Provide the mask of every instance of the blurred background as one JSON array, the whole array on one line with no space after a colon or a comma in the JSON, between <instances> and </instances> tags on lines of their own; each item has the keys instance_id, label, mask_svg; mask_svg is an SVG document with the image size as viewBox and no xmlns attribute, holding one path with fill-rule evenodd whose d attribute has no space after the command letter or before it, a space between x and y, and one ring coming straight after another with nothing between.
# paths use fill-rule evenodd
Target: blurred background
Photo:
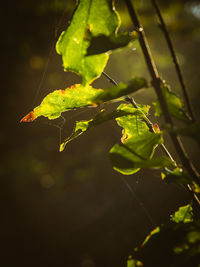
<instances>
[{"instance_id":1,"label":"blurred background","mask_svg":"<svg viewBox=\"0 0 200 267\"><path fill-rule=\"evenodd\" d=\"M1 5L1 106L1 128L0 133L1 155L0 180L0 266L8 267L41 266L119 267L126 266L126 260L136 246L140 244L155 225L165 222L178 206L186 204L190 196L182 188L173 184L168 185L161 181L159 172L155 170L143 170L132 176L123 176L113 170L109 161L108 150L120 140L121 130L114 122L108 122L94 129L69 144L64 152L59 153L59 142L69 135L73 129L76 120L90 118L99 110L93 108L64 113L65 123L61 128L62 120L50 121L44 118L28 124L19 124L20 119L40 103L44 96L50 92L80 82L80 78L74 74L63 72L61 57L55 53L55 43L62 30L66 29L75 6L75 0L20 0L10 2L5 0ZM169 1L159 0L162 12L172 38L190 95L197 118L200 114L199 104L200 18L200 1L174 0ZM155 13L149 1L136 0L135 3L149 41L151 49L161 75L171 86L181 97L181 91L167 47L157 23ZM105 71L118 82L126 81L135 76L143 76L150 80L138 43L136 41L133 46L118 51L112 54ZM115 2L122 19L122 30L132 30L133 28L122 0ZM134 96L138 103L150 104L156 98L152 88L142 91ZM192 140L184 139L190 155L198 168L199 160L198 148ZM104 88L111 85L103 76L93 83L96 88ZM177 156L170 141L166 137L166 144L174 158L178 160ZM151 109L151 117L154 123L159 120L153 117L153 109ZM106 108L115 108L116 104Z\"/></svg>"}]
</instances>

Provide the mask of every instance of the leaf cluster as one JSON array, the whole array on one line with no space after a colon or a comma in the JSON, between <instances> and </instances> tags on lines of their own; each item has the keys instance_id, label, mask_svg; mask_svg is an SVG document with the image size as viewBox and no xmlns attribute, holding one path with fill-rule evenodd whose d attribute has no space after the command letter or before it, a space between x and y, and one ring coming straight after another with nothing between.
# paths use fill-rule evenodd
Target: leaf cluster
<instances>
[{"instance_id":1,"label":"leaf cluster","mask_svg":"<svg viewBox=\"0 0 200 267\"><path fill-rule=\"evenodd\" d=\"M165 82L161 81L161 90L170 116L180 121L185 126L176 129L166 126L162 132L157 125L153 126L148 117L150 106L136 103L128 96L141 89L148 88L150 83L141 77L132 77L129 82L123 82L108 88L96 88L92 86L93 81L101 76L112 52L117 49L121 49L133 42L138 38L137 32L119 32L120 22L120 15L115 11L113 0L80 0L69 26L60 36L56 45L56 50L62 57L64 71L76 72L82 79L81 84L75 84L67 88L56 90L45 97L39 106L22 118L21 122L31 122L41 116L46 117L51 120L60 117L63 112L84 107L93 107L100 106L106 102L112 103L114 100L127 102L119 105L113 112L107 112L103 109L92 118L88 120L76 121L74 129L70 136L66 137L60 146L60 151L64 150L68 143L85 133L90 129L110 120L115 120L117 124L122 130L122 139L110 149L110 157L113 169L125 175L130 175L136 173L142 168L155 168L160 170L162 179L167 183L172 182L184 185L190 185L194 192L200 193L200 189L187 172L182 169L169 155L155 156L155 150L164 144L164 135L170 132L194 138L199 142L199 124L192 122L182 101L170 88ZM181 208L173 215L169 224L158 227L148 236L137 252L139 262L129 258L128 266L141 266L142 262L147 266L196 266L197 257L200 253L200 222L194 222L191 215L192 207L188 205ZM155 116L161 116L163 112L159 98L153 104L155 111Z\"/></svg>"}]
</instances>

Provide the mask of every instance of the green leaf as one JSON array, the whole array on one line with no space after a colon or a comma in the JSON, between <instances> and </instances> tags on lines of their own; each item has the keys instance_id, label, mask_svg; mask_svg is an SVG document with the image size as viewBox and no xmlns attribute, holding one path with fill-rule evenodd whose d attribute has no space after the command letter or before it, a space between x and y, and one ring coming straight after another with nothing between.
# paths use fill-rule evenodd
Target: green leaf
<instances>
[{"instance_id":1,"label":"green leaf","mask_svg":"<svg viewBox=\"0 0 200 267\"><path fill-rule=\"evenodd\" d=\"M159 233L161 229L161 228L157 226L157 227L150 232L151 233L147 235L141 246L143 247L150 239L151 237Z\"/></svg>"},{"instance_id":2,"label":"green leaf","mask_svg":"<svg viewBox=\"0 0 200 267\"><path fill-rule=\"evenodd\" d=\"M110 120L123 116L130 115L130 114L141 115L141 111L137 109L131 109L126 111L117 109L119 110L117 110L107 114L104 114L104 110L103 110L93 118L89 120L79 121L76 122L76 125L74 130L70 136L66 138L62 144L60 146L60 151L63 151L65 147L67 144L68 143L81 135L92 127L98 126L98 125Z\"/></svg>"},{"instance_id":3,"label":"green leaf","mask_svg":"<svg viewBox=\"0 0 200 267\"><path fill-rule=\"evenodd\" d=\"M154 150L157 145L160 141L161 137L160 135L156 136L151 135L153 136L144 135L143 138L138 138L136 139L134 144L122 145L124 144L116 144L110 151L110 156L113 167L115 170L125 175L130 175L135 173L141 169L139 168L162 168L167 166L169 167L173 167L173 162L168 158L163 156L161 157L157 157L151 158ZM140 155L146 153L145 157L146 156L150 153L151 151L151 155L149 155L149 158L144 158ZM151 139L151 143L147 142L146 141L147 138ZM142 153L137 153L137 150L141 152L142 150ZM132 148L134 145L134 149Z\"/></svg>"},{"instance_id":4,"label":"green leaf","mask_svg":"<svg viewBox=\"0 0 200 267\"><path fill-rule=\"evenodd\" d=\"M188 223L193 221L193 210L191 205L189 203L188 205L180 207L179 207L178 211L175 212L174 215L171 216L171 221L175 222L176 223Z\"/></svg>"},{"instance_id":5,"label":"green leaf","mask_svg":"<svg viewBox=\"0 0 200 267\"><path fill-rule=\"evenodd\" d=\"M137 38L137 33L135 32L128 33L126 32L127 33L122 33L110 35L111 36L101 35L91 38L90 45L87 50L87 55L91 55L103 53L116 49L124 47L128 45L129 43Z\"/></svg>"},{"instance_id":6,"label":"green leaf","mask_svg":"<svg viewBox=\"0 0 200 267\"><path fill-rule=\"evenodd\" d=\"M70 87L64 90L57 90L49 94L43 99L42 103L31 112L23 118L22 118L21 122L29 122L35 119L40 116L48 117L50 119L55 119L59 117L62 112L82 107L91 106L95 106L107 101L129 94L145 86L146 86L146 81L142 78L136 78L132 80L127 84L121 83L117 86L111 88L103 89L96 89L89 85L84 86L79 84Z\"/></svg>"},{"instance_id":7,"label":"green leaf","mask_svg":"<svg viewBox=\"0 0 200 267\"><path fill-rule=\"evenodd\" d=\"M122 142L133 137L136 137L143 134L144 133L148 133L149 131L149 129L145 122L142 120L143 116L144 115L139 116L135 116L138 114L134 115L130 115L124 118L117 118L116 120L119 126L123 128L122 132L123 134L122 138ZM127 105L126 104L123 104L117 109L129 112L135 109L131 104ZM148 113L150 106L146 105L138 105L139 110L141 110L141 114L143 113L146 115L148 115Z\"/></svg>"},{"instance_id":8,"label":"green leaf","mask_svg":"<svg viewBox=\"0 0 200 267\"><path fill-rule=\"evenodd\" d=\"M174 93L170 91L169 86L165 84L162 84L161 86L163 95L166 101L170 114L178 119L185 121L189 121L189 119L185 111L184 112L183 104L182 100ZM159 116L158 117L162 115L162 110L159 102L158 100L154 102L153 105L155 109L155 116Z\"/></svg>"},{"instance_id":9,"label":"green leaf","mask_svg":"<svg viewBox=\"0 0 200 267\"><path fill-rule=\"evenodd\" d=\"M141 115L129 115L122 117L117 118L116 120L119 126L123 127L122 133L121 144L117 144L112 147L110 151L110 156L113 167L115 170L123 174L128 175L135 173L141 169L139 168L159 168L168 166L173 168L174 164L170 159L166 157L158 157L152 158L155 149L157 145L163 143L162 133L154 133L150 132L148 127L144 121L144 116L148 115L149 106L138 105ZM131 112L130 111L134 107L131 105L122 105L117 109Z\"/></svg>"},{"instance_id":10,"label":"green leaf","mask_svg":"<svg viewBox=\"0 0 200 267\"><path fill-rule=\"evenodd\" d=\"M74 14L70 24L66 31L62 33L56 45L56 49L58 54L62 55L63 64L65 71L73 71L82 76L82 84L86 85L90 83L95 79L100 76L108 60L109 55L105 53L97 55L86 56L87 50L90 44L90 36L96 37L102 34L108 36L112 35L117 32L118 28L120 24L120 19L118 13L114 9L112 0L80 0L77 8Z\"/></svg>"},{"instance_id":11,"label":"green leaf","mask_svg":"<svg viewBox=\"0 0 200 267\"><path fill-rule=\"evenodd\" d=\"M152 158L154 150L159 143L160 145L163 141L161 133L154 133L150 132L146 124L143 120L143 116L133 115L129 115L117 118L116 120L119 126L123 127L121 142L123 143L114 145L110 151L110 156L112 164L114 169L123 174L129 175L135 173L141 168L157 167L170 166L174 166L174 163L169 159L165 157ZM149 107L140 105L139 108L141 109L142 113L146 115L148 112ZM118 108L121 110L128 110L134 108L130 105L122 105Z\"/></svg>"},{"instance_id":12,"label":"green leaf","mask_svg":"<svg viewBox=\"0 0 200 267\"><path fill-rule=\"evenodd\" d=\"M192 181L190 177L187 173L183 172L183 170L179 168L174 168L176 169L171 170L167 168L166 168L162 171L161 175L162 179L163 180L167 183L169 183L173 182L179 184L190 184Z\"/></svg>"},{"instance_id":13,"label":"green leaf","mask_svg":"<svg viewBox=\"0 0 200 267\"><path fill-rule=\"evenodd\" d=\"M128 175L132 174L136 172L141 168L153 168L170 167L174 167L174 163L170 159L166 157L156 157L152 158L155 149L157 145L163 143L162 133L154 133L150 132L148 127L144 121L144 117L148 116L149 106L138 105L141 115L129 115L125 117L120 117L116 119L118 125L123 128L122 133L121 144L116 144L110 151L110 156L113 167L115 170L123 174ZM126 111L133 109L133 105L121 105L118 109Z\"/></svg>"}]
</instances>

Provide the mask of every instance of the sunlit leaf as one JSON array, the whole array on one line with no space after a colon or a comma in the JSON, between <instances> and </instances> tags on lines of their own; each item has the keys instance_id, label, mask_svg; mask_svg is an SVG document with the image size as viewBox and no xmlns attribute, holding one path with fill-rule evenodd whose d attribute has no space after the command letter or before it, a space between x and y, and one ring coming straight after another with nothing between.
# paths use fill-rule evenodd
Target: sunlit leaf
<instances>
[{"instance_id":1,"label":"sunlit leaf","mask_svg":"<svg viewBox=\"0 0 200 267\"><path fill-rule=\"evenodd\" d=\"M148 116L149 106L142 105L138 105L138 107L144 115L143 116L133 115L129 115L125 117L120 117L116 119L118 125L123 128L122 133L121 144L114 145L110 152L110 156L113 167L116 171L123 173L121 174L129 175L139 171L140 168L150 168L173 167L174 163L167 157L158 157L152 158L155 149L157 145L162 143L163 141L161 132L156 133L150 132L148 127L144 121L144 116ZM120 105L119 109L128 111L128 110L133 108L132 105Z\"/></svg>"},{"instance_id":2,"label":"sunlit leaf","mask_svg":"<svg viewBox=\"0 0 200 267\"><path fill-rule=\"evenodd\" d=\"M161 227L157 227L151 231L150 234L147 235L141 246L143 246L149 241L151 237L159 233L161 229L159 228Z\"/></svg>"},{"instance_id":3,"label":"sunlit leaf","mask_svg":"<svg viewBox=\"0 0 200 267\"><path fill-rule=\"evenodd\" d=\"M97 55L86 56L87 50L90 44L90 36L95 37L101 35L110 36L117 32L120 22L119 16L114 9L112 0L80 0L77 8L74 14L69 26L66 31L62 33L57 43L56 47L58 54L62 55L63 65L65 70L75 72L82 76L82 82L84 85L90 83L100 75L104 68L107 62L109 55L105 53Z\"/></svg>"},{"instance_id":4,"label":"sunlit leaf","mask_svg":"<svg viewBox=\"0 0 200 267\"><path fill-rule=\"evenodd\" d=\"M87 50L87 55L91 55L103 53L116 49L121 48L128 45L129 43L137 38L137 36L136 32L133 32L129 33L123 33L115 34L108 36L104 35L100 35L92 38L90 44L90 45Z\"/></svg>"},{"instance_id":5,"label":"sunlit leaf","mask_svg":"<svg viewBox=\"0 0 200 267\"><path fill-rule=\"evenodd\" d=\"M168 86L169 85L163 84L161 86L164 98L165 98L168 108L169 111L171 115L181 120L185 121L189 121L189 119L185 111L184 112L183 104L182 100L173 92L171 92ZM162 114L162 110L159 102L158 100L153 103L153 104L155 108L155 116L161 116Z\"/></svg>"},{"instance_id":6,"label":"sunlit leaf","mask_svg":"<svg viewBox=\"0 0 200 267\"><path fill-rule=\"evenodd\" d=\"M126 117L117 118L116 120L118 125L123 128L122 130L122 134L123 134L121 139L122 143L127 143L128 140L132 140L134 138L138 138L136 137L141 136L146 133L149 134L149 129L148 127L141 116L130 115ZM120 110L129 111L135 108L131 105L127 105L123 104L118 109ZM148 106L142 105L138 105L138 108L147 115L150 107Z\"/></svg>"},{"instance_id":7,"label":"sunlit leaf","mask_svg":"<svg viewBox=\"0 0 200 267\"><path fill-rule=\"evenodd\" d=\"M193 212L192 207L189 203L188 205L180 207L179 207L178 211L175 212L174 215L171 216L171 221L175 222L176 223L188 223L193 221Z\"/></svg>"},{"instance_id":8,"label":"sunlit leaf","mask_svg":"<svg viewBox=\"0 0 200 267\"><path fill-rule=\"evenodd\" d=\"M174 164L169 158L163 157L152 158L154 150L159 143L160 145L163 141L162 137L162 133L156 133L150 132L148 127L144 121L142 116L134 115L129 115L127 116L116 118L117 124L123 128L122 133L121 144L114 145L110 151L110 156L112 164L114 169L124 174L128 175L132 174L136 172L141 168L158 168L166 166L174 166ZM149 106L138 106L146 115L148 112ZM121 105L120 110L127 110L133 107L130 105Z\"/></svg>"},{"instance_id":9,"label":"sunlit leaf","mask_svg":"<svg viewBox=\"0 0 200 267\"><path fill-rule=\"evenodd\" d=\"M143 158L139 153L137 155L137 152L130 148L130 144L126 146L127 145L120 144L116 144L110 151L110 156L113 167L115 170L125 175L130 175L135 173L141 169L139 168L162 168L168 166L168 167L172 167L173 166L173 162L168 158L163 156L161 157L155 157L147 159ZM155 138L151 145L146 143L145 142L145 136L144 139L136 140L134 144L135 148L138 144L140 149L144 149L144 146L147 145L147 148L151 148L152 154L154 149L157 144L158 140ZM147 139L150 136L146 136ZM147 151L145 149L143 153ZM142 144L143 141L143 146Z\"/></svg>"},{"instance_id":10,"label":"sunlit leaf","mask_svg":"<svg viewBox=\"0 0 200 267\"><path fill-rule=\"evenodd\" d=\"M126 116L131 114L143 116L140 110L133 108L132 109L126 110L121 110L119 109L110 113L106 114L104 114L104 110L103 110L93 118L89 120L79 121L76 122L76 125L74 130L72 134L67 138L64 141L61 145L60 147L60 151L63 151L65 147L67 144L68 143L81 135L92 127L98 126L98 125L110 120L123 116Z\"/></svg>"},{"instance_id":11,"label":"sunlit leaf","mask_svg":"<svg viewBox=\"0 0 200 267\"><path fill-rule=\"evenodd\" d=\"M89 85L84 86L79 84L70 87L64 90L57 90L49 94L43 99L42 103L31 112L23 118L22 118L21 122L29 122L35 119L40 116L48 117L50 119L55 119L59 117L62 112L82 107L91 106L95 106L103 103L103 102L111 100L131 93L141 88L146 86L146 81L142 78L136 78L132 80L127 84L121 83L117 86L111 88L103 89L96 89Z\"/></svg>"}]
</instances>

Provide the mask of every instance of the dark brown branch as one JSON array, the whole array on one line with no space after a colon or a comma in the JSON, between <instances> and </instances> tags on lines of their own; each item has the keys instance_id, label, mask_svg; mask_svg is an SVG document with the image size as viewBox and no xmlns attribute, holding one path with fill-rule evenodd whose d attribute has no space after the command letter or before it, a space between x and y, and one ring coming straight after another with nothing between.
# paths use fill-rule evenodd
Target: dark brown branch
<instances>
[{"instance_id":1,"label":"dark brown branch","mask_svg":"<svg viewBox=\"0 0 200 267\"><path fill-rule=\"evenodd\" d=\"M117 82L106 73L103 71L102 73L109 81L110 82L114 85L116 86L119 84Z\"/></svg>"},{"instance_id":2,"label":"dark brown branch","mask_svg":"<svg viewBox=\"0 0 200 267\"><path fill-rule=\"evenodd\" d=\"M160 78L150 50L148 44L144 31L141 25L134 8L130 0L125 0L129 13L135 27L139 29L139 39L140 45L142 49L147 66L152 79L152 84L155 89L158 98L160 103L165 121L173 128L173 123L172 119L168 110L167 104L161 90L161 80ZM171 132L170 135L172 139L173 143L182 163L183 166L188 172L196 183L200 186L200 178L198 173L193 164L190 160L179 137L175 133Z\"/></svg>"},{"instance_id":3,"label":"dark brown branch","mask_svg":"<svg viewBox=\"0 0 200 267\"><path fill-rule=\"evenodd\" d=\"M158 5L156 1L157 0L151 0L153 5L155 9L160 22L160 26L163 32L169 49L174 63L178 78L181 85L182 90L185 100L189 114L193 122L195 121L194 115L193 113L192 106L190 102L189 95L188 97L187 91L184 80L182 74L177 58L170 36L165 23L163 17L161 13Z\"/></svg>"}]
</instances>

